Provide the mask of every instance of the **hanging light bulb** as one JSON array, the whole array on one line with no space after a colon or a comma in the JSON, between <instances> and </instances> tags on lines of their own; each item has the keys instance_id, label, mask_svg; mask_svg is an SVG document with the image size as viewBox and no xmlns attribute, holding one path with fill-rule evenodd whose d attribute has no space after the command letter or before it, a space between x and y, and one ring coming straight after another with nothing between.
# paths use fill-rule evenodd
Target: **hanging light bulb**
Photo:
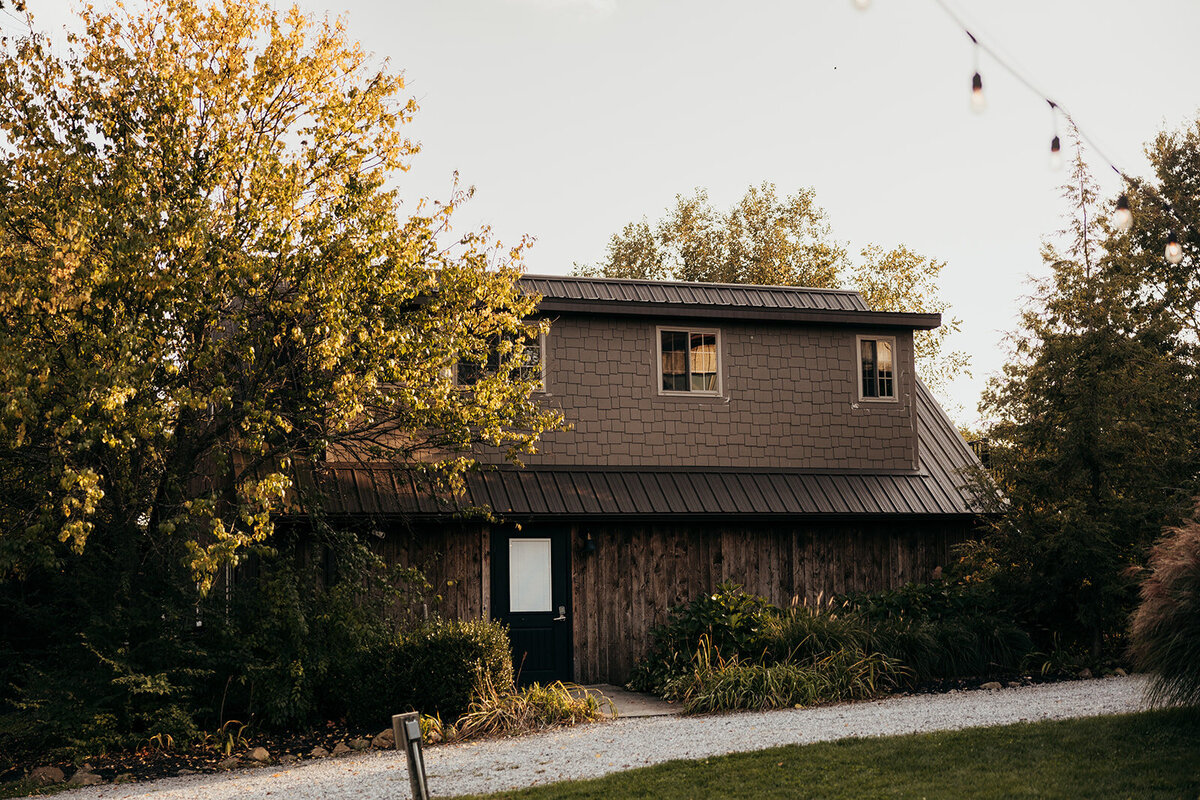
<instances>
[{"instance_id":1,"label":"hanging light bulb","mask_svg":"<svg viewBox=\"0 0 1200 800\"><path fill-rule=\"evenodd\" d=\"M1165 257L1168 262L1174 265L1178 264L1182 261L1183 253L1174 231L1168 233L1168 240L1165 249Z\"/></svg>"},{"instance_id":2,"label":"hanging light bulb","mask_svg":"<svg viewBox=\"0 0 1200 800\"><path fill-rule=\"evenodd\" d=\"M869 8L871 4L871 0L853 0L853 3L856 8L861 11L865 11Z\"/></svg>"},{"instance_id":3,"label":"hanging light bulb","mask_svg":"<svg viewBox=\"0 0 1200 800\"><path fill-rule=\"evenodd\" d=\"M1112 216L1112 221L1114 226L1119 232L1124 233L1128 232L1131 228L1133 223L1133 218L1129 207L1127 195L1123 192L1119 197L1116 204L1116 209Z\"/></svg>"},{"instance_id":4,"label":"hanging light bulb","mask_svg":"<svg viewBox=\"0 0 1200 800\"><path fill-rule=\"evenodd\" d=\"M971 108L977 113L982 112L986 107L986 100L983 93L981 74L975 72L972 79Z\"/></svg>"},{"instance_id":5,"label":"hanging light bulb","mask_svg":"<svg viewBox=\"0 0 1200 800\"><path fill-rule=\"evenodd\" d=\"M1056 135L1052 139L1050 149L1050 155L1049 164L1051 169L1056 171L1062 168L1063 164L1063 160L1061 154L1060 137Z\"/></svg>"}]
</instances>

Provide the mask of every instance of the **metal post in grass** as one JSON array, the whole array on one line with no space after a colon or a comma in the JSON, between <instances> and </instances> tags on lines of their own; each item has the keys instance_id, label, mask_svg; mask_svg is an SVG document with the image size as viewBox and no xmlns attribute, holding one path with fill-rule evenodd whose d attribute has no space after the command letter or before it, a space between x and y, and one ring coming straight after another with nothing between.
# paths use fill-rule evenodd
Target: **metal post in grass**
<instances>
[{"instance_id":1,"label":"metal post in grass","mask_svg":"<svg viewBox=\"0 0 1200 800\"><path fill-rule=\"evenodd\" d=\"M413 800L430 800L421 745L422 740L419 713L411 712L409 713L393 715L392 720L394 740L396 748L405 747Z\"/></svg>"}]
</instances>

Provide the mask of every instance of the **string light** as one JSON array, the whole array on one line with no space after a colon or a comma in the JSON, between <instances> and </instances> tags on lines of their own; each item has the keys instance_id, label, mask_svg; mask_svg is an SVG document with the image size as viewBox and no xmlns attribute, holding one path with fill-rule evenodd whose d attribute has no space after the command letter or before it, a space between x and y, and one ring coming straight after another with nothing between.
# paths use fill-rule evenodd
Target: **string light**
<instances>
[{"instance_id":1,"label":"string light","mask_svg":"<svg viewBox=\"0 0 1200 800\"><path fill-rule=\"evenodd\" d=\"M1177 239L1175 231L1168 232L1168 240L1165 249L1165 257L1168 262L1174 265L1181 263L1183 255L1182 249Z\"/></svg>"},{"instance_id":2,"label":"string light","mask_svg":"<svg viewBox=\"0 0 1200 800\"><path fill-rule=\"evenodd\" d=\"M1050 110L1053 134L1051 139L1049 165L1051 170L1057 171L1062 168L1063 163L1060 140L1058 133L1058 109L1057 105L1054 101L1047 99L1048 106Z\"/></svg>"},{"instance_id":3,"label":"string light","mask_svg":"<svg viewBox=\"0 0 1200 800\"><path fill-rule=\"evenodd\" d=\"M966 34L971 40L973 44L974 72L972 79L971 104L972 110L977 113L981 113L986 107L986 101L983 91L982 79L979 70L979 43L976 38L971 32L964 29Z\"/></svg>"},{"instance_id":4,"label":"string light","mask_svg":"<svg viewBox=\"0 0 1200 800\"><path fill-rule=\"evenodd\" d=\"M861 11L865 11L869 8L871 4L871 0L853 0L853 3L856 8Z\"/></svg>"},{"instance_id":5,"label":"string light","mask_svg":"<svg viewBox=\"0 0 1200 800\"><path fill-rule=\"evenodd\" d=\"M1133 217L1129 206L1127 194L1123 192L1118 198L1115 210L1111 218L1114 226L1120 233L1127 233L1132 227L1133 221Z\"/></svg>"}]
</instances>

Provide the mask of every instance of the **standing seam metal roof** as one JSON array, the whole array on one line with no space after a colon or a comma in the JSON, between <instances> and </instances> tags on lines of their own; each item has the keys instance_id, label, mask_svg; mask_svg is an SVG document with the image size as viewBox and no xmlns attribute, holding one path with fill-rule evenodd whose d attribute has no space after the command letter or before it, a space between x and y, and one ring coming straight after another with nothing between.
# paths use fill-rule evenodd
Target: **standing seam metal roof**
<instances>
[{"instance_id":1,"label":"standing seam metal roof","mask_svg":"<svg viewBox=\"0 0 1200 800\"><path fill-rule=\"evenodd\" d=\"M522 287L547 299L611 302L631 302L676 305L780 309L847 311L870 311L869 307L855 291L820 289L804 287L674 282L568 276L526 275L519 279Z\"/></svg>"}]
</instances>

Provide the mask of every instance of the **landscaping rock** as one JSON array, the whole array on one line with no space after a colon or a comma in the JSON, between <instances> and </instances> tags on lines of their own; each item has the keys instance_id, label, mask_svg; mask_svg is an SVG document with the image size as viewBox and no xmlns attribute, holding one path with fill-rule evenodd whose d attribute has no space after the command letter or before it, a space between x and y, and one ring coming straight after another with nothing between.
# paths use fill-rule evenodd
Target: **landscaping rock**
<instances>
[{"instance_id":1,"label":"landscaping rock","mask_svg":"<svg viewBox=\"0 0 1200 800\"><path fill-rule=\"evenodd\" d=\"M1009 681L1006 685L1010 688L1017 688L1021 686L1021 682L1017 681Z\"/></svg>"},{"instance_id":2,"label":"landscaping rock","mask_svg":"<svg viewBox=\"0 0 1200 800\"><path fill-rule=\"evenodd\" d=\"M220 769L227 770L232 769L240 765L240 759L235 756L231 756L218 763L218 768Z\"/></svg>"},{"instance_id":3,"label":"landscaping rock","mask_svg":"<svg viewBox=\"0 0 1200 800\"><path fill-rule=\"evenodd\" d=\"M260 746L252 749L248 754L248 758L253 761L260 763L270 762L271 758L269 751Z\"/></svg>"},{"instance_id":4,"label":"landscaping rock","mask_svg":"<svg viewBox=\"0 0 1200 800\"><path fill-rule=\"evenodd\" d=\"M359 751L367 749L371 746L371 742L364 738L359 737L351 740L349 744L353 750Z\"/></svg>"},{"instance_id":5,"label":"landscaping rock","mask_svg":"<svg viewBox=\"0 0 1200 800\"><path fill-rule=\"evenodd\" d=\"M50 766L44 766L33 769L29 774L28 779L34 784L40 786L46 786L61 783L65 780L65 776L62 770L56 767Z\"/></svg>"},{"instance_id":6,"label":"landscaping rock","mask_svg":"<svg viewBox=\"0 0 1200 800\"><path fill-rule=\"evenodd\" d=\"M371 745L377 749L390 749L394 747L394 734L393 729L389 728L382 731L371 740Z\"/></svg>"},{"instance_id":7,"label":"landscaping rock","mask_svg":"<svg viewBox=\"0 0 1200 800\"><path fill-rule=\"evenodd\" d=\"M82 768L66 781L66 785L73 786L93 786L103 783L102 777L87 770Z\"/></svg>"},{"instance_id":8,"label":"landscaping rock","mask_svg":"<svg viewBox=\"0 0 1200 800\"><path fill-rule=\"evenodd\" d=\"M309 758L324 758L330 755L329 751L320 746L315 746L309 753Z\"/></svg>"},{"instance_id":9,"label":"landscaping rock","mask_svg":"<svg viewBox=\"0 0 1200 800\"><path fill-rule=\"evenodd\" d=\"M1086 667L1079 672L1079 678L1086 680L1093 678L1093 674L1091 670Z\"/></svg>"},{"instance_id":10,"label":"landscaping rock","mask_svg":"<svg viewBox=\"0 0 1200 800\"><path fill-rule=\"evenodd\" d=\"M189 769L185 768L180 768L176 773L176 775L181 777L196 774L194 770Z\"/></svg>"},{"instance_id":11,"label":"landscaping rock","mask_svg":"<svg viewBox=\"0 0 1200 800\"><path fill-rule=\"evenodd\" d=\"M999 690L1003 688L999 682L995 681L991 681L982 684L980 688L986 690Z\"/></svg>"},{"instance_id":12,"label":"landscaping rock","mask_svg":"<svg viewBox=\"0 0 1200 800\"><path fill-rule=\"evenodd\" d=\"M1127 675L1127 671L1119 667L1114 670L1115 675L1123 677Z\"/></svg>"},{"instance_id":13,"label":"landscaping rock","mask_svg":"<svg viewBox=\"0 0 1200 800\"><path fill-rule=\"evenodd\" d=\"M338 742L333 751L332 750L332 755L337 756L341 756L352 752L351 748L347 746L344 742Z\"/></svg>"},{"instance_id":14,"label":"landscaping rock","mask_svg":"<svg viewBox=\"0 0 1200 800\"><path fill-rule=\"evenodd\" d=\"M300 759L297 755L290 753L285 753L278 758L280 764L289 764L294 763Z\"/></svg>"},{"instance_id":15,"label":"landscaping rock","mask_svg":"<svg viewBox=\"0 0 1200 800\"><path fill-rule=\"evenodd\" d=\"M119 775L113 780L114 784L118 784L131 783L136 781L135 774L128 772Z\"/></svg>"}]
</instances>

